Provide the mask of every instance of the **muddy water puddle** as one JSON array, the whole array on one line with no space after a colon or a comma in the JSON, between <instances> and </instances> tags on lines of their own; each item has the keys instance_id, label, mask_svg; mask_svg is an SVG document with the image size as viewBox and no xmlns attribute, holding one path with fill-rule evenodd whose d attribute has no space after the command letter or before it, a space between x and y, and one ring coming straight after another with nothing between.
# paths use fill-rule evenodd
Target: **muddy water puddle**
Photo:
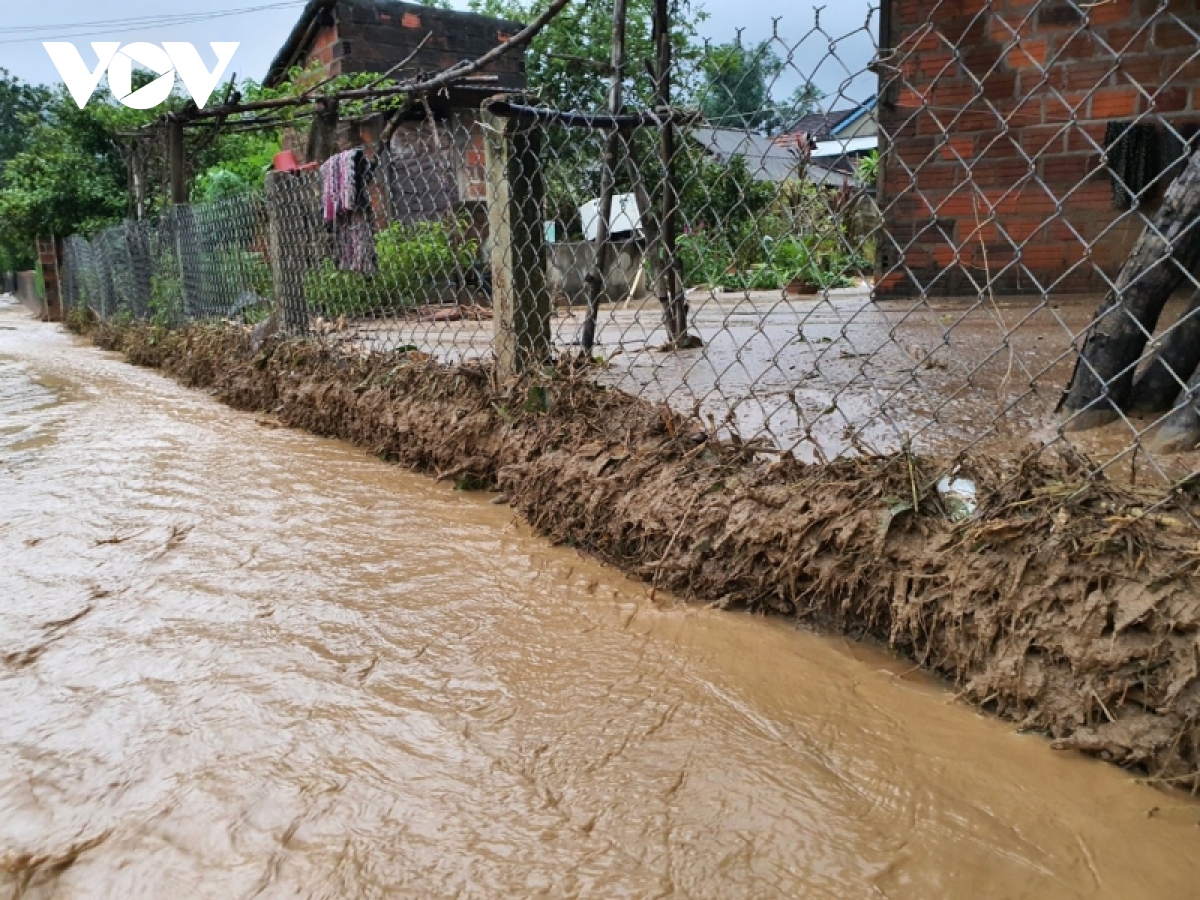
<instances>
[{"instance_id":1,"label":"muddy water puddle","mask_svg":"<svg viewBox=\"0 0 1200 900\"><path fill-rule=\"evenodd\" d=\"M1 312L0 387L0 897L891 897L1193 897L1200 872L1200 807L976 714L902 663L862 646L802 633L782 622L648 602L645 586L529 534L505 509L380 463L352 447L279 428L79 344L11 309Z\"/></svg>"}]
</instances>

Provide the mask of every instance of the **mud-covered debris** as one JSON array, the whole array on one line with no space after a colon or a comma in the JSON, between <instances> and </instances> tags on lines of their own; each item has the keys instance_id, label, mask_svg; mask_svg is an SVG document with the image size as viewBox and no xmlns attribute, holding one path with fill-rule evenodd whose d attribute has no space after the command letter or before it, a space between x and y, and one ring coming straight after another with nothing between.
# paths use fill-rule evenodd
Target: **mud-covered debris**
<instances>
[{"instance_id":1,"label":"mud-covered debris","mask_svg":"<svg viewBox=\"0 0 1200 900\"><path fill-rule=\"evenodd\" d=\"M355 442L381 457L454 480L461 487L499 490L542 534L596 555L678 596L717 606L792 615L822 629L877 639L958 684L961 697L1069 746L1138 769L1169 784L1200 790L1200 554L1193 530L1168 524L1200 518L1200 497L1185 489L1165 498L1151 489L1122 486L1093 475L1096 467L1066 446L1011 461L964 457L954 479L975 484L974 514L953 522L936 487L946 463L903 454L810 464L739 441L717 439L699 418L594 384L585 369L566 362L521 382L502 385L483 362L444 367L420 354L356 354L327 341L268 340L256 351L248 327L197 324L179 331L101 323L93 334L98 345L123 350L130 362L158 366L185 384L207 389L233 407L274 414L281 423Z\"/></svg>"},{"instance_id":2,"label":"mud-covered debris","mask_svg":"<svg viewBox=\"0 0 1200 900\"><path fill-rule=\"evenodd\" d=\"M973 515L977 507L977 489L974 480L961 477L945 476L937 482L937 491L945 504L949 515L952 521L961 521Z\"/></svg>"}]
</instances>

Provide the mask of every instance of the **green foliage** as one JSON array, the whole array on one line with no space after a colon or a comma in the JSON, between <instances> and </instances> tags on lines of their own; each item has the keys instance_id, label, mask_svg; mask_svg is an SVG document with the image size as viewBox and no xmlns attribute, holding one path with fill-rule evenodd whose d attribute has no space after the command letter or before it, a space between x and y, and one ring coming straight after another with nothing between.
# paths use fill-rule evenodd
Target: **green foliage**
<instances>
[{"instance_id":1,"label":"green foliage","mask_svg":"<svg viewBox=\"0 0 1200 900\"><path fill-rule=\"evenodd\" d=\"M800 178L781 185L755 179L743 157L735 157L723 164L698 154L687 154L687 175L681 195L684 219L690 230L679 238L679 258L687 285L704 284L729 290L775 291L797 282L821 289L850 286L850 276L869 267L862 254L850 252L849 221L838 213L839 194Z\"/></svg>"},{"instance_id":2,"label":"green foliage","mask_svg":"<svg viewBox=\"0 0 1200 900\"><path fill-rule=\"evenodd\" d=\"M688 285L705 284L732 291L777 291L795 283L823 290L853 285L849 274L862 270L863 261L840 250L830 242L811 235L787 235L778 239L766 239L749 254L744 246L736 249L720 238L702 233L684 236L680 242L680 257ZM743 262L748 258L754 258L753 262Z\"/></svg>"},{"instance_id":3,"label":"green foliage","mask_svg":"<svg viewBox=\"0 0 1200 900\"><path fill-rule=\"evenodd\" d=\"M243 101L247 102L287 98L311 92L314 97L345 91L369 87L386 88L398 85L395 78L381 79L378 72L368 71L328 76L321 60L313 60L305 67L295 66L288 70L286 79L272 88L252 82L245 83L240 89ZM392 98L383 98L370 101L341 101L339 105L339 117L344 120L398 107L406 101L402 94ZM301 107L284 107L272 111L272 116L282 121L290 121L307 111ZM403 72L404 77L412 76L413 72Z\"/></svg>"},{"instance_id":4,"label":"green foliage","mask_svg":"<svg viewBox=\"0 0 1200 900\"><path fill-rule=\"evenodd\" d=\"M196 203L212 202L226 197L249 194L262 189L266 174L271 168L274 157L282 148L274 133L263 135L232 135L221 147L221 162L208 168L196 178L191 191L191 202Z\"/></svg>"},{"instance_id":5,"label":"green foliage","mask_svg":"<svg viewBox=\"0 0 1200 900\"><path fill-rule=\"evenodd\" d=\"M51 96L48 89L24 84L10 75L7 70L0 68L0 188L4 186L6 164L12 158L25 149L31 132L36 126ZM25 268L34 264L33 244L6 242L0 236L0 272Z\"/></svg>"},{"instance_id":6,"label":"green foliage","mask_svg":"<svg viewBox=\"0 0 1200 900\"><path fill-rule=\"evenodd\" d=\"M0 79L0 126L10 107L25 110L14 114L21 126L14 131L0 127L0 142L16 147L0 178L0 258L28 257L37 235L91 234L130 215L129 174L130 134L158 119L165 112L180 109L186 101L177 93L155 110L133 110L116 103L107 89L100 89L82 111L63 87L53 91L19 85L13 78ZM218 135L188 134L187 155L195 170L202 173L197 180L195 198L203 201L258 187L277 147L277 133ZM151 217L165 205L166 163L160 133L147 132L141 153L146 162L145 214ZM148 73L137 71L134 80L135 88L151 79ZM259 88L248 81L242 91L254 95Z\"/></svg>"},{"instance_id":7,"label":"green foliage","mask_svg":"<svg viewBox=\"0 0 1200 900\"><path fill-rule=\"evenodd\" d=\"M0 66L0 181L5 163L23 149L29 133L36 124L51 98L51 93L47 88L24 84Z\"/></svg>"},{"instance_id":8,"label":"green foliage","mask_svg":"<svg viewBox=\"0 0 1200 900\"><path fill-rule=\"evenodd\" d=\"M731 247L725 242L708 231L699 231L678 236L677 251L685 282L688 286L705 285L718 285L725 278L732 263L733 255Z\"/></svg>"},{"instance_id":9,"label":"green foliage","mask_svg":"<svg viewBox=\"0 0 1200 900\"><path fill-rule=\"evenodd\" d=\"M64 89L59 89L29 131L24 148L6 162L0 193L0 243L12 248L32 246L37 235L90 233L122 217L126 207L127 174L117 131L140 124L146 114L111 103L103 95L81 111Z\"/></svg>"},{"instance_id":10,"label":"green foliage","mask_svg":"<svg viewBox=\"0 0 1200 900\"><path fill-rule=\"evenodd\" d=\"M557 109L595 110L604 108L607 102L610 80L608 73L612 52L612 3L574 3L565 8L533 41L526 58L528 87L543 102ZM642 63L655 58L652 36L654 0L629 0L627 12L626 54L629 80L626 100L631 106L653 106L653 89ZM681 67L676 79L677 97L687 96L689 90L688 74L701 53L694 26L708 17L702 11L693 9L689 0L672 3L675 11L672 33L675 56ZM546 9L551 0L470 0L469 6L472 11L525 23L531 22Z\"/></svg>"},{"instance_id":11,"label":"green foliage","mask_svg":"<svg viewBox=\"0 0 1200 900\"><path fill-rule=\"evenodd\" d=\"M238 249L229 252L229 258L224 265L230 266L238 272L239 279L243 287L265 298L270 298L273 293L273 275L269 264L262 253Z\"/></svg>"},{"instance_id":12,"label":"green foliage","mask_svg":"<svg viewBox=\"0 0 1200 900\"><path fill-rule=\"evenodd\" d=\"M169 327L177 321L182 310L183 301L182 278L177 259L173 254L166 259L166 264L158 267L151 278L151 288L149 301L150 319L153 324L159 327Z\"/></svg>"},{"instance_id":13,"label":"green foliage","mask_svg":"<svg viewBox=\"0 0 1200 900\"><path fill-rule=\"evenodd\" d=\"M711 228L722 234L733 246L750 236L758 221L777 198L777 186L769 182L756 179L745 157L735 156L725 163L711 158L696 146L688 152L681 153L678 165L681 205L684 220L694 228Z\"/></svg>"},{"instance_id":14,"label":"green foliage","mask_svg":"<svg viewBox=\"0 0 1200 900\"><path fill-rule=\"evenodd\" d=\"M528 89L541 103L557 109L598 110L607 108L612 50L612 3L573 3L560 12L534 40L526 57ZM599 133L584 138L580 131L554 128L546 130L546 145L541 156L547 191L547 218L565 223L569 235L579 237L578 207L600 194L602 148ZM654 89L644 63L655 58L652 34L654 0L629 0L627 10L625 104L631 108L651 108L654 104ZM702 50L696 36L696 25L708 16L686 0L673 0L674 19L672 34L676 63L673 98L676 105L686 105L694 95L695 73ZM469 0L472 11L525 23L531 22L548 7L550 0ZM659 170L651 131L636 134L631 151L648 191L653 192ZM632 190L624 173L619 174L618 191Z\"/></svg>"},{"instance_id":15,"label":"green foliage","mask_svg":"<svg viewBox=\"0 0 1200 900\"><path fill-rule=\"evenodd\" d=\"M773 133L813 111L823 95L811 82L800 86L782 106L777 106L772 90L786 66L772 50L769 41L748 47L738 43L721 44L708 49L700 63L702 81L699 97L700 110L707 120L716 127Z\"/></svg>"},{"instance_id":16,"label":"green foliage","mask_svg":"<svg viewBox=\"0 0 1200 900\"><path fill-rule=\"evenodd\" d=\"M783 69L783 63L771 50L766 41L749 48L737 43L723 44L711 48L700 65L704 80L700 100L701 113L715 126L749 130L770 129L778 125L779 117L773 107L770 88Z\"/></svg>"},{"instance_id":17,"label":"green foliage","mask_svg":"<svg viewBox=\"0 0 1200 900\"><path fill-rule=\"evenodd\" d=\"M879 170L879 150L873 150L860 159L855 170L855 179L858 184L865 187L874 187L877 181Z\"/></svg>"},{"instance_id":18,"label":"green foliage","mask_svg":"<svg viewBox=\"0 0 1200 900\"><path fill-rule=\"evenodd\" d=\"M472 239L459 239L466 227L466 223L456 223L456 227L440 222L423 222L412 225L394 223L374 237L378 271L371 275L337 269L331 260L327 260L306 278L306 297L310 307L326 317L369 315L376 312L392 312L416 306L433 299L432 294L456 274L470 268L478 255L478 242Z\"/></svg>"}]
</instances>

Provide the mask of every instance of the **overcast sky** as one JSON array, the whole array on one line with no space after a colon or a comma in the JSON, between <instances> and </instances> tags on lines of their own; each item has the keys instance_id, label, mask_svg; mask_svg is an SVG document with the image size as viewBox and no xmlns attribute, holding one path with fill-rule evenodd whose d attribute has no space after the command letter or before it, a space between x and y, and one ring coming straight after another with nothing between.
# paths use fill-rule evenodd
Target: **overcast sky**
<instances>
[{"instance_id":1,"label":"overcast sky","mask_svg":"<svg viewBox=\"0 0 1200 900\"><path fill-rule=\"evenodd\" d=\"M89 66L95 64L88 41L191 41L211 65L214 58L207 41L237 41L241 43L228 72L260 80L303 8L304 0L191 0L183 4L161 0L59 0L37 3L26 0L0 0L5 8L0 33L0 66L23 80L51 85L60 80L40 42L46 39L75 41ZM812 79L827 97L824 105L845 106L866 99L873 91L872 77L851 79L872 58L872 42L863 29L869 7L878 0L835 0L819 13L821 28L829 37L813 32L817 5L806 0L701 0L710 17L700 28L701 35L716 42L730 41L741 28L746 42L772 38L776 28L780 39L775 46L780 56L786 56L786 46L799 48L779 87L784 95L803 80ZM164 26L161 22L148 26L114 20L167 16L188 17L193 20ZM836 57L830 54L830 38L844 38L836 46ZM238 14L212 18L213 14L236 10ZM465 8L467 0L452 0L455 6ZM773 16L784 16L775 27Z\"/></svg>"}]
</instances>

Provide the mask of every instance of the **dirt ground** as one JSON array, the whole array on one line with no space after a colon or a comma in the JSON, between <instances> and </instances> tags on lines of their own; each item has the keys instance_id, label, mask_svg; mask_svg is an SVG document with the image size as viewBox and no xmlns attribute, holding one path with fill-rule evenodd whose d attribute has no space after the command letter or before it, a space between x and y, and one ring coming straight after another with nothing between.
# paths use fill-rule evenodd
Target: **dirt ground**
<instances>
[{"instance_id":1,"label":"dirt ground","mask_svg":"<svg viewBox=\"0 0 1200 900\"><path fill-rule=\"evenodd\" d=\"M1067 444L1014 458L977 452L962 457L962 472L979 485L977 512L961 521L933 487L943 463L910 453L854 457L812 465L716 433L705 420L598 385L584 372L563 365L553 376L499 385L491 368L477 363L446 367L418 352L351 354L328 342L281 342L253 351L248 329L197 325L180 332L102 326L95 335L100 346L123 350L130 362L154 366L237 407L274 413L281 423L352 441L380 456L470 488L496 488L540 532L606 560L658 587L712 605L783 614L837 632L875 638L957 684L962 697L1058 742L1147 773L1155 782L1200 789L1200 561L1193 522L1200 511L1194 480L1165 496L1161 488L1095 477L1091 465Z\"/></svg>"},{"instance_id":2,"label":"dirt ground","mask_svg":"<svg viewBox=\"0 0 1200 900\"><path fill-rule=\"evenodd\" d=\"M694 292L689 297L694 328L705 344L701 349L666 354L658 351L666 339L657 300L603 308L599 323L597 352L607 361L601 381L652 402L666 402L681 412L697 411L718 428L747 440L761 437L807 461L899 451L908 444L917 452L948 456L980 448L992 454L1019 454L1029 442L1071 444L1112 476L1169 484L1200 470L1200 453L1152 454L1137 447L1154 422L1130 418L1093 432L1065 434L1054 411L1076 356L1071 342L1086 328L1101 298L1090 295L1064 298L1015 297L872 302L865 286L807 298L763 292L738 294ZM353 323L349 334L360 347L380 351L409 345L448 363L488 358L493 326L490 321L380 321ZM577 345L585 312L560 308L552 321L556 346L565 350Z\"/></svg>"}]
</instances>

